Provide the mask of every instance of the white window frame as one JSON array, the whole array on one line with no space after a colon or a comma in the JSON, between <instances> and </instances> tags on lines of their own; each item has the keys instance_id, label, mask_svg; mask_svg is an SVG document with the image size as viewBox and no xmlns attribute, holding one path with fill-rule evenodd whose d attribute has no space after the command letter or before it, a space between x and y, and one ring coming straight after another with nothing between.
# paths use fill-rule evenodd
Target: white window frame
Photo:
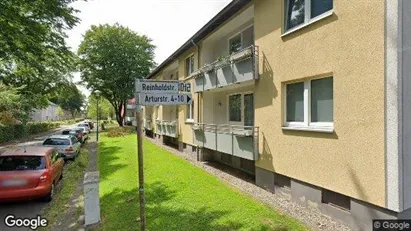
<instances>
[{"instance_id":1,"label":"white window frame","mask_svg":"<svg viewBox=\"0 0 411 231\"><path fill-rule=\"evenodd\" d=\"M190 54L185 60L185 65L188 65L187 64L187 60L189 60L189 65L187 70L187 66L186 66L185 70L187 72L188 69L189 70L188 73L185 74L188 75L186 77L190 76L194 71L195 67L194 66L195 61L194 58L194 54ZM188 59L194 59L193 60L192 64L193 62L192 68L190 64L191 64L191 60Z\"/></svg>"},{"instance_id":2,"label":"white window frame","mask_svg":"<svg viewBox=\"0 0 411 231\"><path fill-rule=\"evenodd\" d=\"M193 100L191 104L187 104L186 107L185 116L186 118L185 122L188 123L194 123L194 102ZM187 117L187 110L189 110L189 117Z\"/></svg>"},{"instance_id":3,"label":"white window frame","mask_svg":"<svg viewBox=\"0 0 411 231\"><path fill-rule=\"evenodd\" d=\"M285 2L285 8L284 6L285 15L283 28L283 32L285 32L281 35L283 36L287 35L293 32L308 26L309 25L327 17L331 16L333 13L334 7L328 11L325 12L313 18L311 18L311 0L305 0L305 1L304 22L301 24L292 28L288 29L287 30L288 23L288 19L289 1L291 0L284 0Z\"/></svg>"},{"instance_id":4,"label":"white window frame","mask_svg":"<svg viewBox=\"0 0 411 231\"><path fill-rule=\"evenodd\" d=\"M227 120L228 124L235 125L239 125L244 126L244 118L245 114L244 111L245 107L244 102L244 95L250 94L254 94L254 92L252 91L246 91L244 92L239 92L227 94L227 104L226 108L227 112ZM240 107L241 114L240 119L241 117L241 121L230 121L230 115L229 98L233 95L240 95L241 97L241 109Z\"/></svg>"},{"instance_id":5,"label":"white window frame","mask_svg":"<svg viewBox=\"0 0 411 231\"><path fill-rule=\"evenodd\" d=\"M330 75L330 76L319 78L306 80L306 81L297 82L287 83L283 85L283 97L284 101L283 110L283 121L284 121L283 125L283 129L294 130L308 130L328 132L333 132L334 128L334 113L333 116L333 122L311 122L311 81L313 80L329 78L334 76ZM304 83L304 103L303 101L304 109L304 122L287 122L287 84L301 83L302 82ZM334 85L333 90L334 92ZM334 97L333 100L334 102Z\"/></svg>"}]
</instances>

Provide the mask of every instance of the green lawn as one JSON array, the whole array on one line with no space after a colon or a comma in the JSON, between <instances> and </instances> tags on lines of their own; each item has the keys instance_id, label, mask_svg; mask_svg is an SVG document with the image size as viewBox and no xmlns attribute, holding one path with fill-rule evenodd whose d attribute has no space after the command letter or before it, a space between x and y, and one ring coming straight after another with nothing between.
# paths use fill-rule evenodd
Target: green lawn
<instances>
[{"instance_id":1,"label":"green lawn","mask_svg":"<svg viewBox=\"0 0 411 231\"><path fill-rule=\"evenodd\" d=\"M144 145L146 193L147 230L157 231L162 230L206 230L253 230L257 231L268 230L308 230L305 226L294 219L278 213L267 206L254 200L249 196L244 194L210 174L198 168L149 142L145 140ZM101 138L99 150L99 167L101 180L100 187L101 216L103 220L97 229L101 230L139 230L139 224L135 219L139 217L138 182L136 146L136 135L116 138L110 138L103 134Z\"/></svg>"}]
</instances>

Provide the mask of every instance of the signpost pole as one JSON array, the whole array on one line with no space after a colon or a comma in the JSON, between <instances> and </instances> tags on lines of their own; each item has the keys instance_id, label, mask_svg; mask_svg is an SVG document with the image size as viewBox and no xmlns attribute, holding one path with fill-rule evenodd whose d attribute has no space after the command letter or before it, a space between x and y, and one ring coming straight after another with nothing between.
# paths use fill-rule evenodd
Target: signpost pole
<instances>
[{"instance_id":1,"label":"signpost pole","mask_svg":"<svg viewBox=\"0 0 411 231\"><path fill-rule=\"evenodd\" d=\"M145 207L145 202L144 181L143 156L143 147L142 126L142 109L141 105L139 101L139 92L136 92L136 116L137 128L136 126L137 132L137 141L138 159L138 163L139 185L139 193L140 209L140 213L141 231L145 231L146 224ZM140 85L139 84L139 80L137 78L136 82L136 86Z\"/></svg>"}]
</instances>

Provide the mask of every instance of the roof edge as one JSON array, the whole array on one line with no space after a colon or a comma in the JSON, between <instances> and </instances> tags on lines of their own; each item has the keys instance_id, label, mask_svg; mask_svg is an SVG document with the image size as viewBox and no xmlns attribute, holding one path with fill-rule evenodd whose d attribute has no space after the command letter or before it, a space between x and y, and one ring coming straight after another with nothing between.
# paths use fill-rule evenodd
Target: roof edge
<instances>
[{"instance_id":1,"label":"roof edge","mask_svg":"<svg viewBox=\"0 0 411 231\"><path fill-rule=\"evenodd\" d=\"M209 34L217 28L245 6L249 4L252 0L233 0L226 6L220 11L209 21L199 30L182 45L157 67L145 78L147 79L151 79L157 74L165 67L169 64L173 62L175 58L179 56L193 46L192 42L196 43L200 41Z\"/></svg>"}]
</instances>

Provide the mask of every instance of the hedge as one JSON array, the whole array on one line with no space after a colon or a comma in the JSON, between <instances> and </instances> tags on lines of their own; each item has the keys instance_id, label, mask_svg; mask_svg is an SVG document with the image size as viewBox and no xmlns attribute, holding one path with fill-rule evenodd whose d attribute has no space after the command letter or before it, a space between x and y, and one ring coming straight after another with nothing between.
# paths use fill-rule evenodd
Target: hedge
<instances>
[{"instance_id":1,"label":"hedge","mask_svg":"<svg viewBox=\"0 0 411 231\"><path fill-rule=\"evenodd\" d=\"M24 137L24 127L22 124L8 125L4 125L0 124L0 143L10 141L15 139L19 139ZM56 128L60 126L60 123L49 123L44 122L40 123L28 123L26 127L28 135L36 134L39 133L47 131L51 129Z\"/></svg>"}]
</instances>

